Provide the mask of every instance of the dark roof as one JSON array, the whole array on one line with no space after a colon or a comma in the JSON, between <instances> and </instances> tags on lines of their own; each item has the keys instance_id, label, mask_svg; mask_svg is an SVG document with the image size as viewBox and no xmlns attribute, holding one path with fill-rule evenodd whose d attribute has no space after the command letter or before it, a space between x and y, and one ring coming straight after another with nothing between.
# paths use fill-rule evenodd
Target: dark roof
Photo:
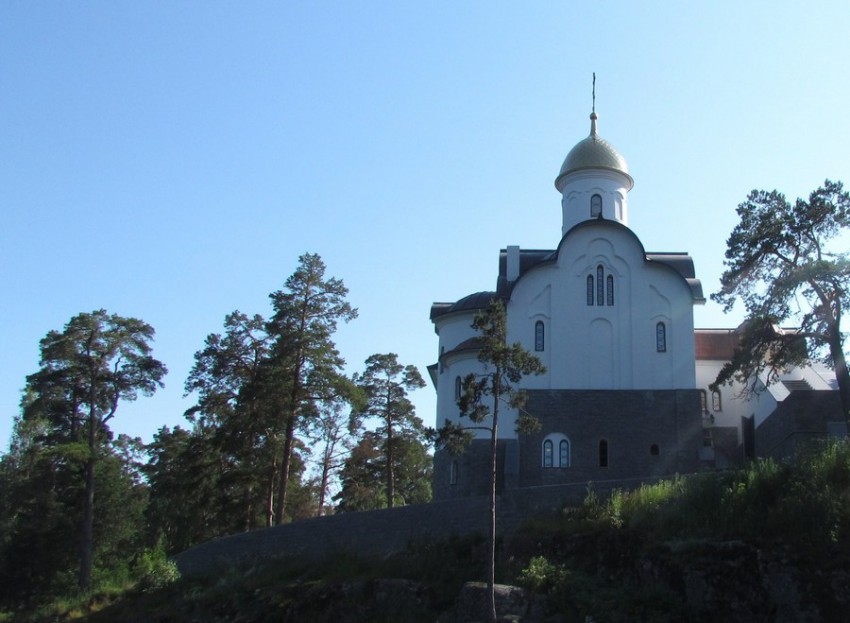
<instances>
[{"instance_id":1,"label":"dark roof","mask_svg":"<svg viewBox=\"0 0 850 623\"><path fill-rule=\"evenodd\" d=\"M673 252L669 253L655 252L646 252L647 261L663 264L670 267L681 275L687 282L691 290L693 298L698 302L705 302L701 282L695 276L695 270L693 260L686 252Z\"/></svg>"},{"instance_id":2,"label":"dark roof","mask_svg":"<svg viewBox=\"0 0 850 623\"><path fill-rule=\"evenodd\" d=\"M499 272L495 292L485 291L474 293L454 302L437 302L432 304L430 315L432 321L444 315L454 312L484 309L493 298L509 299L515 282L507 282L507 249L501 249L499 256ZM693 260L686 252L643 252L648 263L665 266L679 274L690 288L692 297L695 303L705 303L701 282L696 278ZM519 249L519 278L538 265L556 261L559 250L543 249ZM642 249L642 244L633 231L615 220L584 220L569 231L579 228L597 226L601 223L626 230L635 238ZM570 232L566 233L562 239L562 245Z\"/></svg>"},{"instance_id":3,"label":"dark roof","mask_svg":"<svg viewBox=\"0 0 850 623\"><path fill-rule=\"evenodd\" d=\"M465 340L450 350L441 354L440 359L443 360L452 355L464 352L475 351L480 350L482 346L482 339L479 337L472 337Z\"/></svg>"},{"instance_id":4,"label":"dark roof","mask_svg":"<svg viewBox=\"0 0 850 623\"><path fill-rule=\"evenodd\" d=\"M519 274L523 274L538 264L548 261L554 261L557 256L556 251L552 250L526 249L520 249L520 261ZM499 275L497 281L497 294L501 297L506 298L510 291L511 287L507 280L507 249L501 249L499 257Z\"/></svg>"},{"instance_id":5,"label":"dark roof","mask_svg":"<svg viewBox=\"0 0 850 623\"><path fill-rule=\"evenodd\" d=\"M454 303L440 302L432 304L430 318L432 321L443 315L456 312L485 309L493 299L497 296L496 292L488 291L481 291L462 298Z\"/></svg>"},{"instance_id":6,"label":"dark roof","mask_svg":"<svg viewBox=\"0 0 850 623\"><path fill-rule=\"evenodd\" d=\"M666 266L674 270L685 280L691 291L692 296L695 302L701 303L705 301L701 283L696 277L693 259L685 252L645 252L645 258L649 262ZM536 266L557 259L558 250L520 249L520 258L519 277ZM507 249L501 249L499 257L499 276L497 282L497 295L503 298L508 298L514 284L507 281ZM623 228L631 233L636 238L635 234L626 226L615 221L607 220L588 220L577 224L574 228L593 226L603 223L616 227Z\"/></svg>"}]
</instances>

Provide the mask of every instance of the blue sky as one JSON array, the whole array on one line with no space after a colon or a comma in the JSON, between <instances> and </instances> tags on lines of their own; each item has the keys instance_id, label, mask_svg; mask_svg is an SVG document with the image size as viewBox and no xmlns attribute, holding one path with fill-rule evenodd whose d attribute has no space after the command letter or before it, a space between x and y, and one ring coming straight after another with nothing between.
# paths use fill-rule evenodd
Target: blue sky
<instances>
[{"instance_id":1,"label":"blue sky","mask_svg":"<svg viewBox=\"0 0 850 623\"><path fill-rule=\"evenodd\" d=\"M0 2L0 448L6 448L26 375L38 369L38 340L77 313L99 309L144 319L158 330L153 353L170 367L164 391L120 408L113 429L148 439L160 426L178 424L192 400L183 397L183 383L206 334L219 331L228 312L269 313L268 294L280 288L304 251L320 253L331 275L344 280L361 317L339 331L336 344L354 372L372 352L392 352L422 370L436 359L436 338L428 318L430 304L495 287L498 250L511 243L527 248L555 248L560 236L560 204L553 182L566 152L589 132L591 73L596 71L599 132L626 157L636 184L630 195L630 224L649 251L688 251L707 294L717 289L725 241L736 222L735 208L752 188L779 189L792 198L807 194L826 178L850 181L850 68L850 4L843 2L438 2L287 2L252 3L148 2ZM698 327L734 326L741 318L709 304L695 311ZM422 418L434 424L434 392L431 386L412 395Z\"/></svg>"}]
</instances>

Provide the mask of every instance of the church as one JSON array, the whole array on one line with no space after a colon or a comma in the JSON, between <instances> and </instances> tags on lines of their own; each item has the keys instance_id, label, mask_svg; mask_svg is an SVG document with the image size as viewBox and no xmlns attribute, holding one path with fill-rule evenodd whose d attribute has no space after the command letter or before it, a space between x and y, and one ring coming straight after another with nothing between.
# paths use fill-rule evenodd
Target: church
<instances>
[{"instance_id":1,"label":"church","mask_svg":"<svg viewBox=\"0 0 850 623\"><path fill-rule=\"evenodd\" d=\"M598 133L596 110L590 115L590 134L570 149L553 184L561 196L562 228L557 248L544 250L508 246L499 253L496 290L476 292L453 302L434 302L429 313L439 340L438 362L428 368L437 392L437 428L449 421L463 424L457 403L465 375L486 371L478 356L476 334L471 326L473 317L494 299L502 300L507 311L508 343L518 342L544 362L546 373L523 378L519 385L527 394L526 411L542 423L539 433L516 434L516 411L501 409L498 435L497 490L591 482L629 482L732 465L756 456L787 456L809 438L844 433L834 373L822 365L787 370L775 384L755 379L761 391L745 397L738 386L709 387L737 344L736 329L695 329L694 306L706 303L702 285L695 272L693 259L685 252L647 252L629 225L628 194L634 184L624 157ZM435 453L433 493L436 500L484 494L488 487L489 431L479 431L464 453L456 456L441 448Z\"/></svg>"}]
</instances>

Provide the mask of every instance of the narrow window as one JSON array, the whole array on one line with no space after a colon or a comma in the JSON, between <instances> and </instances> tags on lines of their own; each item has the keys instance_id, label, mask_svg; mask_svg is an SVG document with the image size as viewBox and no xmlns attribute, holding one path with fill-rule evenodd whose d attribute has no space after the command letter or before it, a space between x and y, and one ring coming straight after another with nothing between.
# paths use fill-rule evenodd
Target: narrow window
<instances>
[{"instance_id":1,"label":"narrow window","mask_svg":"<svg viewBox=\"0 0 850 623\"><path fill-rule=\"evenodd\" d=\"M651 457L652 456L659 456L660 452L659 447L657 444L652 444L650 450Z\"/></svg>"},{"instance_id":2,"label":"narrow window","mask_svg":"<svg viewBox=\"0 0 850 623\"><path fill-rule=\"evenodd\" d=\"M570 444L568 440L565 439L560 441L559 448L559 467L564 468L569 467L570 463Z\"/></svg>"},{"instance_id":3,"label":"narrow window","mask_svg":"<svg viewBox=\"0 0 850 623\"><path fill-rule=\"evenodd\" d=\"M703 414L707 413L707 394L705 390L699 390L700 394L701 410Z\"/></svg>"},{"instance_id":4,"label":"narrow window","mask_svg":"<svg viewBox=\"0 0 850 623\"><path fill-rule=\"evenodd\" d=\"M594 306L594 279L592 275L588 275L587 280L587 306Z\"/></svg>"},{"instance_id":5,"label":"narrow window","mask_svg":"<svg viewBox=\"0 0 850 623\"><path fill-rule=\"evenodd\" d=\"M712 390L712 405L714 411L721 411L721 396L719 390Z\"/></svg>"},{"instance_id":6,"label":"narrow window","mask_svg":"<svg viewBox=\"0 0 850 623\"><path fill-rule=\"evenodd\" d=\"M602 264L597 267L596 281L597 299L597 305L601 306L604 305L604 270Z\"/></svg>"},{"instance_id":7,"label":"narrow window","mask_svg":"<svg viewBox=\"0 0 850 623\"><path fill-rule=\"evenodd\" d=\"M450 485L456 485L458 478L458 460L452 460L450 468Z\"/></svg>"},{"instance_id":8,"label":"narrow window","mask_svg":"<svg viewBox=\"0 0 850 623\"><path fill-rule=\"evenodd\" d=\"M535 330L534 345L535 351L544 351L545 343L545 332L544 323L541 321L537 321L535 324Z\"/></svg>"},{"instance_id":9,"label":"narrow window","mask_svg":"<svg viewBox=\"0 0 850 623\"><path fill-rule=\"evenodd\" d=\"M666 339L666 325L662 322L658 322L656 326L656 346L657 352L666 352L667 348Z\"/></svg>"},{"instance_id":10,"label":"narrow window","mask_svg":"<svg viewBox=\"0 0 850 623\"><path fill-rule=\"evenodd\" d=\"M608 467L608 444L607 440L600 440L599 445L599 467Z\"/></svg>"},{"instance_id":11,"label":"narrow window","mask_svg":"<svg viewBox=\"0 0 850 623\"><path fill-rule=\"evenodd\" d=\"M601 216L602 212L602 197L598 194L594 194L591 198L591 217L597 217Z\"/></svg>"},{"instance_id":12,"label":"narrow window","mask_svg":"<svg viewBox=\"0 0 850 623\"><path fill-rule=\"evenodd\" d=\"M445 347L441 347L440 351L439 362L439 373L442 374L444 370L444 367L443 356L445 352Z\"/></svg>"},{"instance_id":13,"label":"narrow window","mask_svg":"<svg viewBox=\"0 0 850 623\"><path fill-rule=\"evenodd\" d=\"M607 305L611 306L614 305L614 280L613 276L609 274L606 279L606 287Z\"/></svg>"},{"instance_id":14,"label":"narrow window","mask_svg":"<svg viewBox=\"0 0 850 623\"><path fill-rule=\"evenodd\" d=\"M543 448L543 468L549 468L553 467L553 442L548 439L544 441Z\"/></svg>"},{"instance_id":15,"label":"narrow window","mask_svg":"<svg viewBox=\"0 0 850 623\"><path fill-rule=\"evenodd\" d=\"M462 381L460 376L457 376L455 380L455 400L456 402L460 401L462 390Z\"/></svg>"}]
</instances>

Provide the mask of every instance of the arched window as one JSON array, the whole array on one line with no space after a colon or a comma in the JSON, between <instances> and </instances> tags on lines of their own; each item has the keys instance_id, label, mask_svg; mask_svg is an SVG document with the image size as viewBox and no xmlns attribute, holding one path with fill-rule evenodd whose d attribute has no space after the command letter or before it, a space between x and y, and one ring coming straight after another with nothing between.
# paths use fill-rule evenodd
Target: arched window
<instances>
[{"instance_id":1,"label":"arched window","mask_svg":"<svg viewBox=\"0 0 850 623\"><path fill-rule=\"evenodd\" d=\"M564 435L560 433L552 433L545 438L542 444L542 466L545 468L569 468L571 459L571 445L569 439ZM557 448L558 453L556 457L554 453Z\"/></svg>"},{"instance_id":2,"label":"arched window","mask_svg":"<svg viewBox=\"0 0 850 623\"><path fill-rule=\"evenodd\" d=\"M544 351L545 345L545 330L544 323L538 320L535 324L534 343L534 347L535 351Z\"/></svg>"},{"instance_id":3,"label":"arched window","mask_svg":"<svg viewBox=\"0 0 850 623\"><path fill-rule=\"evenodd\" d=\"M570 442L566 439L561 439L559 446L559 467L564 468L569 467L570 463Z\"/></svg>"},{"instance_id":4,"label":"arched window","mask_svg":"<svg viewBox=\"0 0 850 623\"><path fill-rule=\"evenodd\" d=\"M721 411L721 393L717 390L712 390L712 406L714 411Z\"/></svg>"},{"instance_id":5,"label":"arched window","mask_svg":"<svg viewBox=\"0 0 850 623\"><path fill-rule=\"evenodd\" d=\"M604 269L602 265L597 266L596 277L597 305L601 306L604 305Z\"/></svg>"},{"instance_id":6,"label":"arched window","mask_svg":"<svg viewBox=\"0 0 850 623\"><path fill-rule=\"evenodd\" d=\"M590 213L592 218L601 216L602 212L602 197L598 194L594 194L591 198L591 208Z\"/></svg>"},{"instance_id":7,"label":"arched window","mask_svg":"<svg viewBox=\"0 0 850 623\"><path fill-rule=\"evenodd\" d=\"M614 276L609 274L606 279L604 266L600 264L596 269L595 280L593 274L587 276L586 283L587 306L597 305L601 306L607 304L609 306L614 306Z\"/></svg>"},{"instance_id":8,"label":"arched window","mask_svg":"<svg viewBox=\"0 0 850 623\"><path fill-rule=\"evenodd\" d=\"M659 447L657 444L652 444L650 448L650 455L653 456L659 456L660 452Z\"/></svg>"},{"instance_id":9,"label":"arched window","mask_svg":"<svg viewBox=\"0 0 850 623\"><path fill-rule=\"evenodd\" d=\"M599 443L599 467L608 467L609 459L608 444L607 440L602 439Z\"/></svg>"},{"instance_id":10,"label":"arched window","mask_svg":"<svg viewBox=\"0 0 850 623\"><path fill-rule=\"evenodd\" d=\"M666 331L666 325L662 322L658 322L656 326L656 348L657 352L666 352L667 348Z\"/></svg>"},{"instance_id":11,"label":"arched window","mask_svg":"<svg viewBox=\"0 0 850 623\"><path fill-rule=\"evenodd\" d=\"M450 468L450 485L456 485L458 480L458 460L452 460Z\"/></svg>"},{"instance_id":12,"label":"arched window","mask_svg":"<svg viewBox=\"0 0 850 623\"><path fill-rule=\"evenodd\" d=\"M456 402L460 400L462 392L462 381L460 376L457 376L455 380L455 400Z\"/></svg>"},{"instance_id":13,"label":"arched window","mask_svg":"<svg viewBox=\"0 0 850 623\"><path fill-rule=\"evenodd\" d=\"M543 444L543 468L549 468L553 467L553 443L550 439L546 439Z\"/></svg>"},{"instance_id":14,"label":"arched window","mask_svg":"<svg viewBox=\"0 0 850 623\"><path fill-rule=\"evenodd\" d=\"M707 408L707 394L705 390L699 390L700 394L701 409L702 413L707 413L708 409Z\"/></svg>"}]
</instances>

